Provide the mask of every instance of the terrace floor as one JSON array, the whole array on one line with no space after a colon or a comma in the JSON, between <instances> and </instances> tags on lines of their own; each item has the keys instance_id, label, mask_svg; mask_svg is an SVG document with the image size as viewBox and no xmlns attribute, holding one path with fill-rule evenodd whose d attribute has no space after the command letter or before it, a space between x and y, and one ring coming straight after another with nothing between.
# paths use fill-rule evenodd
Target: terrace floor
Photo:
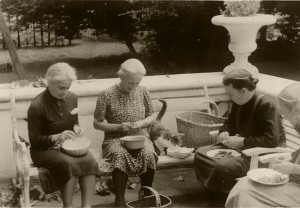
<instances>
[{"instance_id":1,"label":"terrace floor","mask_svg":"<svg viewBox=\"0 0 300 208\"><path fill-rule=\"evenodd\" d=\"M208 197L207 195L197 180L193 168L185 168L183 169L161 170L157 171L155 177L153 187L158 193L169 197L172 201L172 206L170 206L174 208L195 207L209 207ZM114 207L114 194L104 196L94 195L92 205L92 207ZM126 189L126 200L129 201L136 200L138 196L140 186L139 184L135 189ZM34 207L61 207L62 205L57 202L47 202L37 201L34 205ZM80 192L75 194L74 201L74 207L80 207ZM181 182L175 179L182 176L183 180Z\"/></svg>"}]
</instances>

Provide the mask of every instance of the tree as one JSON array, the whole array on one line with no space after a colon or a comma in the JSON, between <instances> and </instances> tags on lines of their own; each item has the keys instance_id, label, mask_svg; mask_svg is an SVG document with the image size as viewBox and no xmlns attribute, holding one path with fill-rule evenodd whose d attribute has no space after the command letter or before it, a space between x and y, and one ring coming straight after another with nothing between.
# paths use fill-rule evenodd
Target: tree
<instances>
[{"instance_id":1,"label":"tree","mask_svg":"<svg viewBox=\"0 0 300 208\"><path fill-rule=\"evenodd\" d=\"M179 1L156 1L154 2L147 2L143 4L139 15L141 18L141 31L144 31L146 35L145 39L147 51L154 56L155 59L162 58L175 67L179 65L195 63L202 64L217 60L222 54L222 52L227 50L227 41L226 30L217 27L211 24L211 18L220 13L218 8L223 3L219 2L195 1L191 2Z\"/></svg>"},{"instance_id":2,"label":"tree","mask_svg":"<svg viewBox=\"0 0 300 208\"><path fill-rule=\"evenodd\" d=\"M91 27L95 29L97 34L107 34L114 38L119 40L124 41L127 46L132 54L137 54L137 53L132 43L137 40L136 35L138 28L138 19L134 17L134 12L138 7L138 3L127 1L90 1L88 4L91 6L89 12L89 20Z\"/></svg>"}]
</instances>

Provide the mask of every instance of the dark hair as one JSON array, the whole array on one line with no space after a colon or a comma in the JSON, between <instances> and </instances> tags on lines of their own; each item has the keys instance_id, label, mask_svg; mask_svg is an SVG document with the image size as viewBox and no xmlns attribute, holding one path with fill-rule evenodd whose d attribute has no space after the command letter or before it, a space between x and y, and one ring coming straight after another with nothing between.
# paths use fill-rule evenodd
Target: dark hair
<instances>
[{"instance_id":1,"label":"dark hair","mask_svg":"<svg viewBox=\"0 0 300 208\"><path fill-rule=\"evenodd\" d=\"M234 88L240 90L243 88L245 88L251 91L254 91L252 90L256 89L256 84L257 84L259 80L257 78L253 78L251 74L247 70L243 69L236 69L225 75L225 76L223 79L223 85L225 85L226 86L231 84L233 87Z\"/></svg>"}]
</instances>

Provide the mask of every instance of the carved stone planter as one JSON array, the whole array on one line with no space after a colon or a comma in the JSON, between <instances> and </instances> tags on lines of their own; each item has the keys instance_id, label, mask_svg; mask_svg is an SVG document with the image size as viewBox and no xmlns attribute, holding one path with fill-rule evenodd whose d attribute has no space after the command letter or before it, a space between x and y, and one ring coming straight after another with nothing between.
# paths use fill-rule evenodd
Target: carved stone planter
<instances>
[{"instance_id":1,"label":"carved stone planter","mask_svg":"<svg viewBox=\"0 0 300 208\"><path fill-rule=\"evenodd\" d=\"M226 17L223 15L214 16L211 20L213 24L225 27L228 31L230 35L230 42L228 46L229 50L232 52L235 59L233 63L224 68L223 72L227 73L237 68L243 68L247 69L250 73L254 75L258 75L259 73L258 69L255 66L248 62L248 58L251 53L256 50L257 46L256 42L256 38L258 31L262 26L274 24L276 21L276 17L272 15L262 14L258 14L254 16L232 17Z\"/></svg>"}]
</instances>

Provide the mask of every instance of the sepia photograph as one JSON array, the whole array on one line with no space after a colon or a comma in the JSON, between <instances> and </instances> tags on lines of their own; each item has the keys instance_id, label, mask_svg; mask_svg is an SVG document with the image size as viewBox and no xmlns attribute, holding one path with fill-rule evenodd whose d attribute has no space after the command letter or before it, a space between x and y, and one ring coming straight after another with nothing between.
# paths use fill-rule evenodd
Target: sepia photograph
<instances>
[{"instance_id":1,"label":"sepia photograph","mask_svg":"<svg viewBox=\"0 0 300 208\"><path fill-rule=\"evenodd\" d=\"M0 207L18 207L22 208L39 207L85 207L126 207L130 208L147 207L199 208L282 207L300 207L300 1L269 0L59 0L0 0Z\"/></svg>"}]
</instances>

